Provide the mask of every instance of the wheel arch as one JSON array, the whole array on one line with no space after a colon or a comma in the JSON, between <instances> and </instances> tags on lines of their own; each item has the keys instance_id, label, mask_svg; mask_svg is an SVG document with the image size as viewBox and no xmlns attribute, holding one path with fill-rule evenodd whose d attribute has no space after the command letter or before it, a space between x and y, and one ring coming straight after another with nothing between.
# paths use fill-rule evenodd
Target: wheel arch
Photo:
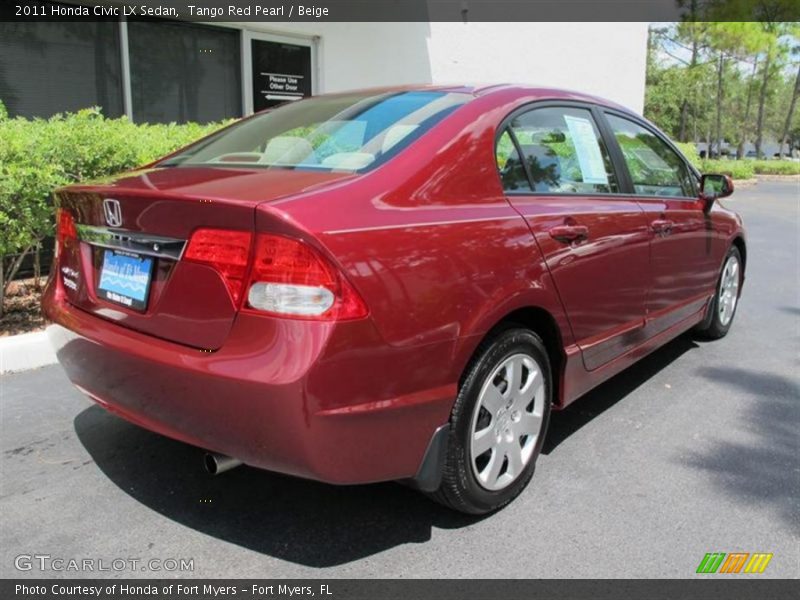
<instances>
[{"instance_id":1,"label":"wheel arch","mask_svg":"<svg viewBox=\"0 0 800 600\"><path fill-rule=\"evenodd\" d=\"M738 235L732 239L731 245L735 246L739 251L742 259L742 263L743 271L746 270L747 262L747 251L746 244L744 238L740 235Z\"/></svg>"},{"instance_id":2,"label":"wheel arch","mask_svg":"<svg viewBox=\"0 0 800 600\"><path fill-rule=\"evenodd\" d=\"M553 401L555 405L562 405L562 379L566 358L562 332L554 315L543 307L531 305L514 309L497 320L479 340L472 349L459 377L459 386L463 381L469 367L488 342L500 332L511 327L518 326L532 331L541 337L547 351L551 366L553 386Z\"/></svg>"}]
</instances>

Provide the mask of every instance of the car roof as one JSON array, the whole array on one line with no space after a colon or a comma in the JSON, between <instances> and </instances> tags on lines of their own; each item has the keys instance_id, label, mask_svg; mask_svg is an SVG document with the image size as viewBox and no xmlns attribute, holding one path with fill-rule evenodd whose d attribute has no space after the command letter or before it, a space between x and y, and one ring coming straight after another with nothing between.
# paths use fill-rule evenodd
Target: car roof
<instances>
[{"instance_id":1,"label":"car roof","mask_svg":"<svg viewBox=\"0 0 800 600\"><path fill-rule=\"evenodd\" d=\"M482 97L494 95L510 95L527 99L531 101L548 99L580 101L617 109L626 113L635 114L631 109L610 100L575 90L530 84L497 83L493 84L467 83L458 83L454 84L410 84L394 86L384 86L336 92L330 95L353 93L371 93L375 94L408 91L433 91L470 94L476 97Z\"/></svg>"}]
</instances>

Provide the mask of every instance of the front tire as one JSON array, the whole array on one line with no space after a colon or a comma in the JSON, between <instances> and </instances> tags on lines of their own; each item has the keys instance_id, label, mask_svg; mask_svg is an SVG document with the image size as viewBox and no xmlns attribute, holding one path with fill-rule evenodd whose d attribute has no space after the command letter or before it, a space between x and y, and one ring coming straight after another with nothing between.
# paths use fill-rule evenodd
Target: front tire
<instances>
[{"instance_id":1,"label":"front tire","mask_svg":"<svg viewBox=\"0 0 800 600\"><path fill-rule=\"evenodd\" d=\"M743 279L743 265L740 250L735 246L731 246L724 260L722 270L719 277L715 295L709 308L710 314L702 326L696 330L697 335L706 339L715 340L724 337L732 326L738 304L740 290Z\"/></svg>"},{"instance_id":2,"label":"front tire","mask_svg":"<svg viewBox=\"0 0 800 600\"><path fill-rule=\"evenodd\" d=\"M446 463L439 489L431 495L436 501L461 512L472 514L484 514L501 508L520 494L530 481L548 427L552 398L552 375L547 352L541 338L530 330L509 327L482 344L466 371L451 416Z\"/></svg>"}]
</instances>

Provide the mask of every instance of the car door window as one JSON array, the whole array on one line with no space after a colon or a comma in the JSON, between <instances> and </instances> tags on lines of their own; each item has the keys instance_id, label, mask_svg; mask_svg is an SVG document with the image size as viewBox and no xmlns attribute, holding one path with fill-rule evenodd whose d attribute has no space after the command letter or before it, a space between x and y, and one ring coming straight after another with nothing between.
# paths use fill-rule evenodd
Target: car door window
<instances>
[{"instance_id":1,"label":"car door window","mask_svg":"<svg viewBox=\"0 0 800 600\"><path fill-rule=\"evenodd\" d=\"M546 107L533 109L514 118L509 127L517 141L532 181L534 193L570 193L574 194L617 193L619 189L610 158L590 111L586 109L567 107Z\"/></svg>"},{"instance_id":2,"label":"car door window","mask_svg":"<svg viewBox=\"0 0 800 600\"><path fill-rule=\"evenodd\" d=\"M498 170L503 187L505 191L531 191L530 185L517 149L508 131L509 130L505 130L498 140L496 148L496 158Z\"/></svg>"},{"instance_id":3,"label":"car door window","mask_svg":"<svg viewBox=\"0 0 800 600\"><path fill-rule=\"evenodd\" d=\"M686 197L696 198L697 194L695 178L683 159L652 131L630 120L607 113L608 122L619 145L631 177L635 193L641 195Z\"/></svg>"}]
</instances>

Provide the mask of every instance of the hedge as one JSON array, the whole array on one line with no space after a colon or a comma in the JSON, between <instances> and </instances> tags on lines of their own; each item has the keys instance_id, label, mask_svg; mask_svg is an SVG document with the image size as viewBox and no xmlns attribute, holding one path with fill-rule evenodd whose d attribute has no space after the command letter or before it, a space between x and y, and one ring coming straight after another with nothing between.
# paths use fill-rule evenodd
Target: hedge
<instances>
[{"instance_id":1,"label":"hedge","mask_svg":"<svg viewBox=\"0 0 800 600\"><path fill-rule=\"evenodd\" d=\"M789 160L753 160L747 159L743 160L725 159L701 159L694 143L675 143L681 151L702 173L718 173L730 175L735 179L749 179L758 174L771 175L800 175L800 162Z\"/></svg>"},{"instance_id":2,"label":"hedge","mask_svg":"<svg viewBox=\"0 0 800 600\"><path fill-rule=\"evenodd\" d=\"M725 174L729 175L735 179L749 179L753 177L755 172L753 162L755 161L733 160L724 159L716 160L705 159L700 157L695 144L690 142L686 143L676 142L676 145L688 160L698 168L703 173L712 173Z\"/></svg>"},{"instance_id":3,"label":"hedge","mask_svg":"<svg viewBox=\"0 0 800 600\"><path fill-rule=\"evenodd\" d=\"M714 159L701 159L698 167L702 173L712 173L729 175L734 179L750 179L755 175L754 161L748 160Z\"/></svg>"},{"instance_id":4,"label":"hedge","mask_svg":"<svg viewBox=\"0 0 800 600\"><path fill-rule=\"evenodd\" d=\"M747 162L752 162L756 174L775 175L800 175L800 162L788 160L756 160Z\"/></svg>"},{"instance_id":5,"label":"hedge","mask_svg":"<svg viewBox=\"0 0 800 600\"><path fill-rule=\"evenodd\" d=\"M102 178L146 164L216 130L227 123L195 124L135 124L126 118L108 119L96 108L85 109L76 113L58 114L48 119L9 118L4 105L0 100L0 317L2 313L4 292L25 256L36 249L45 238L53 234L54 222L51 194L53 189L65 184Z\"/></svg>"}]
</instances>

